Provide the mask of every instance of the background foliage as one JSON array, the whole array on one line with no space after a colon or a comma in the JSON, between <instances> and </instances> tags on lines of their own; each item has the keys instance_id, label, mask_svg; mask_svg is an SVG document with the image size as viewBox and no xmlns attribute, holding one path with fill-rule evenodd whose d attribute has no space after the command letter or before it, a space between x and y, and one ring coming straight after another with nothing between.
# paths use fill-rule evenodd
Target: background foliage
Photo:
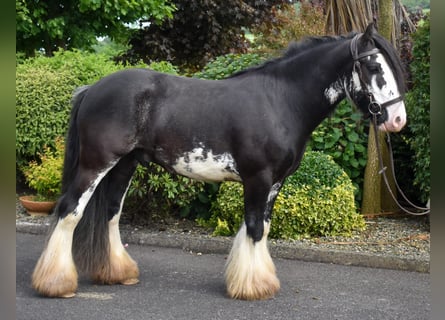
<instances>
[{"instance_id":1,"label":"background foliage","mask_svg":"<svg viewBox=\"0 0 445 320\"><path fill-rule=\"evenodd\" d=\"M406 95L406 105L408 117L408 124L407 129L402 132L402 136L398 140L396 168L400 168L399 172L404 172L413 173L413 176L402 175L404 188L413 184L416 189L417 198L420 202L424 203L428 200L430 192L430 74L430 21L428 15L422 24L413 35L412 61L410 65L411 77L411 89Z\"/></svg>"},{"instance_id":2,"label":"background foliage","mask_svg":"<svg viewBox=\"0 0 445 320\"><path fill-rule=\"evenodd\" d=\"M362 189L364 177L364 170L366 166L367 160L368 123L363 120L363 115L346 101L342 101L338 106L332 116L324 120L316 129L311 136L307 149L321 151L331 156L334 160L348 175L351 179L355 188L355 198L357 207L360 207L362 196Z\"/></svg>"},{"instance_id":3,"label":"background foliage","mask_svg":"<svg viewBox=\"0 0 445 320\"><path fill-rule=\"evenodd\" d=\"M302 1L304 2L288 3L272 7L271 11L272 19L267 20L253 28L252 32L255 36L254 42L252 46L255 51L267 52L285 49L291 41L296 41L308 36L323 35L325 21L323 9L320 5L313 5L308 1Z\"/></svg>"},{"instance_id":4,"label":"background foliage","mask_svg":"<svg viewBox=\"0 0 445 320\"><path fill-rule=\"evenodd\" d=\"M68 0L62 1L54 0L38 1L16 0L16 40L17 51L23 52L28 56L33 56L35 51L43 49L46 54L50 55L59 48L68 49L78 48L87 49L97 42L97 36L108 36L115 39L127 38L129 29L128 23L132 23L142 18L158 21L166 17L171 17L174 7L165 0L132 0L128 1L112 0Z\"/></svg>"},{"instance_id":5,"label":"background foliage","mask_svg":"<svg viewBox=\"0 0 445 320\"><path fill-rule=\"evenodd\" d=\"M266 60L267 55L255 53L238 54L232 53L220 56L207 63L201 71L195 73L193 77L204 79L212 80L216 80L225 78L237 72L252 66L258 65Z\"/></svg>"},{"instance_id":6,"label":"background foliage","mask_svg":"<svg viewBox=\"0 0 445 320\"><path fill-rule=\"evenodd\" d=\"M76 77L67 70L61 70L58 72L29 64L17 66L16 85L16 162L19 167L25 165L28 161L35 160L37 154L42 152L45 145L54 149L54 139L58 136L64 136L69 115L69 102L71 98L71 93L75 87Z\"/></svg>"},{"instance_id":7,"label":"background foliage","mask_svg":"<svg viewBox=\"0 0 445 320\"><path fill-rule=\"evenodd\" d=\"M49 201L47 200L55 201L60 194L62 181L63 160L65 148L64 138L59 137L55 139L55 150L53 150L49 147L45 147L42 153L38 153L38 161L34 160L27 165L21 168L22 172L23 172L27 183L31 188L37 192L37 200Z\"/></svg>"},{"instance_id":8,"label":"background foliage","mask_svg":"<svg viewBox=\"0 0 445 320\"><path fill-rule=\"evenodd\" d=\"M183 69L199 70L211 59L230 52L235 53L245 53L248 46L244 31L246 29L270 19L270 10L273 5L285 2L281 0L266 1L248 0L229 0L225 1L209 0L171 0L177 9L172 18L159 23L154 23L134 33L129 42L131 48L120 58L126 61L142 60L146 62L165 60L169 61Z\"/></svg>"},{"instance_id":9,"label":"background foliage","mask_svg":"<svg viewBox=\"0 0 445 320\"><path fill-rule=\"evenodd\" d=\"M20 167L31 160L36 159L36 154L43 151L45 144L54 150L56 137L65 135L71 108L70 104L72 93L79 86L93 83L102 77L113 72L124 68L123 64L115 64L107 55L88 53L78 50L68 51L60 50L55 52L53 57L38 56L34 58L24 60L16 66L16 162Z\"/></svg>"}]
</instances>

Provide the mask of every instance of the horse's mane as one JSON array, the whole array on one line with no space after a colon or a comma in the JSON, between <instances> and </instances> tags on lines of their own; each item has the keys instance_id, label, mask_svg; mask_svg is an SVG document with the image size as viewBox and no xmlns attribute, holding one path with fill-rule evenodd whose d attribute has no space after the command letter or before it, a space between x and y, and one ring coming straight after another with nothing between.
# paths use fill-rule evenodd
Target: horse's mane
<instances>
[{"instance_id":1,"label":"horse's mane","mask_svg":"<svg viewBox=\"0 0 445 320\"><path fill-rule=\"evenodd\" d=\"M307 37L297 42L296 41L292 41L280 57L270 59L259 65L247 68L231 75L229 78L238 77L247 74L265 69L269 66L274 65L282 61L296 56L321 44L328 43L344 39L349 39L355 36L358 32L352 32L346 35L334 36L327 36ZM392 45L382 36L377 33L374 33L373 39L375 43L376 47L380 49L387 59L393 71L400 90L402 94L405 92L405 74L399 58L398 53Z\"/></svg>"},{"instance_id":2,"label":"horse's mane","mask_svg":"<svg viewBox=\"0 0 445 320\"><path fill-rule=\"evenodd\" d=\"M257 71L264 69L269 66L276 64L282 61L296 56L305 51L313 48L321 44L326 43L337 41L343 39L351 38L357 33L351 33L347 35L337 36L320 36L306 37L299 41L292 41L288 46L283 52L281 56L268 60L259 65L250 67L232 74L229 78L237 77L245 74Z\"/></svg>"},{"instance_id":3,"label":"horse's mane","mask_svg":"<svg viewBox=\"0 0 445 320\"><path fill-rule=\"evenodd\" d=\"M328 36L308 37L304 38L300 41L296 42L297 41L292 41L280 59L283 59L295 56L309 49L311 49L321 44L328 43L344 39L352 38L356 33L350 33L352 34L337 36Z\"/></svg>"}]
</instances>

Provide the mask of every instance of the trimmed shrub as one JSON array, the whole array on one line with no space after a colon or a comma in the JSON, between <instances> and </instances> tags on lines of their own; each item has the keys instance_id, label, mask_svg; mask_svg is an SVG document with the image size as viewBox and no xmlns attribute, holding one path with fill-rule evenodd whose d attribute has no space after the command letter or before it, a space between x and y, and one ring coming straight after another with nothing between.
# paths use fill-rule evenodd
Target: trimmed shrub
<instances>
[{"instance_id":1,"label":"trimmed shrub","mask_svg":"<svg viewBox=\"0 0 445 320\"><path fill-rule=\"evenodd\" d=\"M55 150L54 142L56 137L65 135L68 125L68 120L71 107L70 103L73 90L82 85L90 84L115 71L123 69L124 65L117 65L106 56L74 50L75 51L56 51L54 57L41 56L24 60L16 66L16 160L19 167L35 159L38 152L42 152L45 145Z\"/></svg>"},{"instance_id":2,"label":"trimmed shrub","mask_svg":"<svg viewBox=\"0 0 445 320\"><path fill-rule=\"evenodd\" d=\"M45 146L55 149L54 141L56 137L65 135L70 111L70 101L72 92L76 86L77 78L67 70L61 70L57 71L38 66L31 64L22 64L17 66L16 83L16 162L19 168L32 160L36 160L36 155L43 152Z\"/></svg>"},{"instance_id":3,"label":"trimmed shrub","mask_svg":"<svg viewBox=\"0 0 445 320\"><path fill-rule=\"evenodd\" d=\"M331 157L322 153L307 151L298 170L286 180L276 200L273 212L270 234L271 238L297 239L303 237L319 236L348 235L354 230L362 230L365 226L362 216L357 213L354 201L354 188L347 174L333 161ZM211 217L207 222L201 219L197 221L202 225L214 228L214 235L232 235L237 231L244 218L243 192L241 183L225 182L221 186L217 199L213 204Z\"/></svg>"}]
</instances>

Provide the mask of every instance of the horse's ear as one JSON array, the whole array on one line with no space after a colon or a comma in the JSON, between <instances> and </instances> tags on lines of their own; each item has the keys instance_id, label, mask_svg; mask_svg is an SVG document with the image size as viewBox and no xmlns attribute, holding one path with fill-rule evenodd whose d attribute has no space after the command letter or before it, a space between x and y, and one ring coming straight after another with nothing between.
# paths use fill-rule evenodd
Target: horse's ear
<instances>
[{"instance_id":1,"label":"horse's ear","mask_svg":"<svg viewBox=\"0 0 445 320\"><path fill-rule=\"evenodd\" d=\"M369 23L366 29L366 30L363 35L363 39L368 41L372 41L374 34L377 33L376 26L376 24L374 20L373 22Z\"/></svg>"}]
</instances>

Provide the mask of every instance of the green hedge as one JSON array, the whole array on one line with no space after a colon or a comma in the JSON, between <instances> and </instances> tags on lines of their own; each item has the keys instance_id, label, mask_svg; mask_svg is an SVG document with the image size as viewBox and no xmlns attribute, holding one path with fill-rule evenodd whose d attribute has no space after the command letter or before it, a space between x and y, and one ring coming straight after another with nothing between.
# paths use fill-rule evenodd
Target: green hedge
<instances>
[{"instance_id":1,"label":"green hedge","mask_svg":"<svg viewBox=\"0 0 445 320\"><path fill-rule=\"evenodd\" d=\"M425 203L429 199L430 189L430 73L430 21L428 16L423 25L419 26L416 32L413 36L413 50L412 48L413 60L410 65L413 86L412 90L406 94L406 105L409 122L408 127L409 131L408 136L408 143L413 155L414 161L411 162L414 170L414 185L418 187L420 191L419 199Z\"/></svg>"},{"instance_id":2,"label":"green hedge","mask_svg":"<svg viewBox=\"0 0 445 320\"><path fill-rule=\"evenodd\" d=\"M116 64L105 55L76 51L57 51L53 57L39 56L35 58L20 60L16 67L16 160L19 167L35 159L38 152L42 152L45 145L55 149L54 142L56 137L65 135L67 129L69 116L71 107L70 103L73 90L82 85L91 84L106 75L123 68L125 66Z\"/></svg>"},{"instance_id":3,"label":"green hedge","mask_svg":"<svg viewBox=\"0 0 445 320\"><path fill-rule=\"evenodd\" d=\"M273 212L270 234L272 238L297 239L302 237L340 235L349 235L354 230L362 230L365 226L363 217L357 213L354 201L354 187L346 173L333 161L332 157L319 152L307 151L298 170L291 176L286 181L276 200ZM201 219L197 221L202 225L214 228L214 235L231 235L235 233L243 220L244 214L243 208L242 185L234 182L224 182L221 186L216 200L213 204L211 217L208 221Z\"/></svg>"},{"instance_id":4,"label":"green hedge","mask_svg":"<svg viewBox=\"0 0 445 320\"><path fill-rule=\"evenodd\" d=\"M31 64L22 64L17 66L16 83L16 162L19 167L24 165L31 160L35 160L37 154L43 152L44 146L47 145L54 148L54 142L56 137L65 135L70 111L70 102L73 90L76 86L77 78L68 70L63 69L57 71L36 65Z\"/></svg>"}]
</instances>

